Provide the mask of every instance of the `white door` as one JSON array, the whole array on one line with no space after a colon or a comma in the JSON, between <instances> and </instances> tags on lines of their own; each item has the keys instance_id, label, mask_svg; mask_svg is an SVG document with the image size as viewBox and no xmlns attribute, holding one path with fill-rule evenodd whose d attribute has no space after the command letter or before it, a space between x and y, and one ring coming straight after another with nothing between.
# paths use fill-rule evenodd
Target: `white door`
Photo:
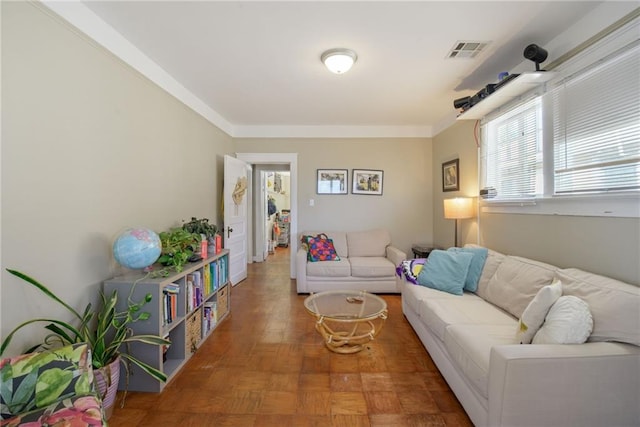
<instances>
[{"instance_id":1,"label":"white door","mask_svg":"<svg viewBox=\"0 0 640 427\"><path fill-rule=\"evenodd\" d=\"M234 286L247 277L247 263L248 195L248 188L249 184L247 176L248 164L231 156L224 156L224 248L230 249L229 272L231 282ZM240 190L244 187L244 193Z\"/></svg>"}]
</instances>

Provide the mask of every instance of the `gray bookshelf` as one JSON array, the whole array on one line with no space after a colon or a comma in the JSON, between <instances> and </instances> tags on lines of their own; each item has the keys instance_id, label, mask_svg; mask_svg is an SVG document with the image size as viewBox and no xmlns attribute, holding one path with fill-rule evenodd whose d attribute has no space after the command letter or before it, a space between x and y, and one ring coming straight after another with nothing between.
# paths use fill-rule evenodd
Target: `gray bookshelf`
<instances>
[{"instance_id":1,"label":"gray bookshelf","mask_svg":"<svg viewBox=\"0 0 640 427\"><path fill-rule=\"evenodd\" d=\"M167 337L172 344L167 348L133 342L128 349L135 357L165 373L167 377L167 383L159 382L132 364L128 382L128 389L134 391L160 392L176 375L197 349L230 313L229 251L225 249L219 253L198 262L187 264L181 273L171 273L168 277L153 278L144 273L128 275L113 278L104 282L104 291L107 295L117 290L120 297L118 310L124 310L127 298L131 291L134 300L141 300L146 294L151 294L152 300L143 309L151 314L148 320L135 322L131 326L135 334L152 334ZM121 368L120 389L127 387L126 370Z\"/></svg>"}]
</instances>

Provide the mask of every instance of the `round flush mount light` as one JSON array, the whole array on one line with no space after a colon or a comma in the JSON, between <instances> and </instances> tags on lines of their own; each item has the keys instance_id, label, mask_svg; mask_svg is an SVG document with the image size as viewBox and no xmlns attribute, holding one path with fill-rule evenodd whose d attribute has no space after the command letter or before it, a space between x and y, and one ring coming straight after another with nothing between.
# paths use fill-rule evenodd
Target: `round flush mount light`
<instances>
[{"instance_id":1,"label":"round flush mount light","mask_svg":"<svg viewBox=\"0 0 640 427\"><path fill-rule=\"evenodd\" d=\"M342 74L347 72L353 65L357 59L357 56L355 52L349 49L339 48L326 50L321 56L321 60L330 71L336 74Z\"/></svg>"}]
</instances>

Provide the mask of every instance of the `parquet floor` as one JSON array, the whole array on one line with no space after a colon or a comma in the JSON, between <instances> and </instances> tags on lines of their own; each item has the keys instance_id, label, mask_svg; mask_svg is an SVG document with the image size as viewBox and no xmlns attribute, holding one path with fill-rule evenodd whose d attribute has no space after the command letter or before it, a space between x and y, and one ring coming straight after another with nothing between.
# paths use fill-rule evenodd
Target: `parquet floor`
<instances>
[{"instance_id":1,"label":"parquet floor","mask_svg":"<svg viewBox=\"0 0 640 427\"><path fill-rule=\"evenodd\" d=\"M266 262L249 265L248 278L231 290L231 315L221 324L162 393L129 393L124 408L117 406L110 421L110 427L157 426L238 426L242 427L323 426L471 426L470 421L403 315L399 295L382 295L389 307L389 317L379 336L359 354L341 355L328 351L314 327L314 321L303 308L304 295L296 295L294 280L289 279L289 249L279 248Z\"/></svg>"}]
</instances>

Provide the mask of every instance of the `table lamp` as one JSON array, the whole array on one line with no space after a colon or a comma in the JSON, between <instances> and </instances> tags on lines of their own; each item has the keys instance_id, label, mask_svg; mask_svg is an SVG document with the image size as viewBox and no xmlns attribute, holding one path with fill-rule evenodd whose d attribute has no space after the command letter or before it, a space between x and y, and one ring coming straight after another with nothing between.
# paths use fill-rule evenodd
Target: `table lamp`
<instances>
[{"instance_id":1,"label":"table lamp","mask_svg":"<svg viewBox=\"0 0 640 427\"><path fill-rule=\"evenodd\" d=\"M473 202L472 198L453 198L453 199L444 199L444 219L455 219L455 230L454 245L458 247L458 219L465 219L474 217L473 206Z\"/></svg>"}]
</instances>

